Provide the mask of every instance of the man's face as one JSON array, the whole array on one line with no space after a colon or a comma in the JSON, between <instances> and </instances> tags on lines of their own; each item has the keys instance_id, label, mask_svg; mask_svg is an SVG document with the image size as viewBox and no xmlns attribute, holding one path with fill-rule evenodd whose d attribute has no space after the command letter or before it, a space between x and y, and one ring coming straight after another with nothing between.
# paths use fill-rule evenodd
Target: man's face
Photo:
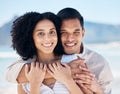
<instances>
[{"instance_id":1,"label":"man's face","mask_svg":"<svg viewBox=\"0 0 120 94\"><path fill-rule=\"evenodd\" d=\"M77 18L75 19L70 19L64 20L62 21L61 32L61 38L62 44L64 48L65 53L68 54L76 54L74 53L79 54L80 52L80 47L82 40L84 36L85 30L83 29L82 28L80 23L78 19Z\"/></svg>"}]
</instances>

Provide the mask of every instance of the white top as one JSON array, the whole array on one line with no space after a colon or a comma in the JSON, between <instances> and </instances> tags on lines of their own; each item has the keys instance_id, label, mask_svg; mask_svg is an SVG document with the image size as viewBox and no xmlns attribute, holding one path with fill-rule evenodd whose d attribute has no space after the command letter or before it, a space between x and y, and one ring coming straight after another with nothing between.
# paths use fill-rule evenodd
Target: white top
<instances>
[{"instance_id":1,"label":"white top","mask_svg":"<svg viewBox=\"0 0 120 94\"><path fill-rule=\"evenodd\" d=\"M79 54L67 55L63 55L61 61L61 62L65 62L68 63L73 60L78 58L76 57L79 55L80 57L85 59L85 62L90 70L91 70L92 73L95 74L95 78L96 78L99 84L100 84L104 91L104 94L111 94L111 88L113 77L107 61L100 55L97 53L90 50L85 47L84 48L83 53ZM30 59L26 61L23 61L22 59L13 64L7 68L6 77L7 80L11 82L15 82L15 83L17 82L16 79L22 67L25 63L29 63L33 61L35 61L34 57L33 59Z\"/></svg>"},{"instance_id":2,"label":"white top","mask_svg":"<svg viewBox=\"0 0 120 94\"><path fill-rule=\"evenodd\" d=\"M65 86L66 85L64 85L61 83L57 81L56 81L53 87L54 88L51 88L46 85L42 84L42 86L40 88L40 94L70 94L68 90ZM30 84L29 83L26 83L22 84L23 89L24 89L27 94L30 94Z\"/></svg>"}]
</instances>

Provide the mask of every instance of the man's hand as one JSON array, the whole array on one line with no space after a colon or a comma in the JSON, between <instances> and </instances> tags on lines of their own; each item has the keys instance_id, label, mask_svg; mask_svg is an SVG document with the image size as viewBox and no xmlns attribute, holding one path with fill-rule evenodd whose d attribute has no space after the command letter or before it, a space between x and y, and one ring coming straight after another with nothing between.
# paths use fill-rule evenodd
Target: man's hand
<instances>
[{"instance_id":1,"label":"man's hand","mask_svg":"<svg viewBox=\"0 0 120 94\"><path fill-rule=\"evenodd\" d=\"M84 59L78 58L78 59L71 61L69 64L71 68L72 74L73 79L74 79L79 86L83 91L85 94L94 94L92 93L99 94L103 94L103 91L100 86L95 79L95 75L92 73L91 72L87 67L87 66L84 62L86 61Z\"/></svg>"},{"instance_id":2,"label":"man's hand","mask_svg":"<svg viewBox=\"0 0 120 94\"><path fill-rule=\"evenodd\" d=\"M72 76L74 80L75 82L76 80L76 82L81 89L85 94L92 94L94 93L85 86L83 85L86 83L87 83L91 84L91 80L88 80L93 78L91 78L91 76L90 77L89 74L90 75L92 74L87 73L89 72L87 68L87 65L83 62L85 62L85 60L80 58L79 56L78 59L76 59L70 62L69 65L71 68ZM89 76L87 76L85 75L84 74L84 73L88 74L88 75ZM85 70L84 72L83 69L80 68L84 68ZM83 81L86 79L88 79L87 81Z\"/></svg>"}]
</instances>

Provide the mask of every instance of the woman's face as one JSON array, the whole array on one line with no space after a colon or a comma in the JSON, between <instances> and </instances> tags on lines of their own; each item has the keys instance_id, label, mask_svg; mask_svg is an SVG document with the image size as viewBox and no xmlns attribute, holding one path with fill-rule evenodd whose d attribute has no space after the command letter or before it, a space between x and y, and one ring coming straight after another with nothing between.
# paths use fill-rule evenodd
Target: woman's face
<instances>
[{"instance_id":1,"label":"woman's face","mask_svg":"<svg viewBox=\"0 0 120 94\"><path fill-rule=\"evenodd\" d=\"M35 45L35 46L37 50L37 52L39 52L47 54L53 53L53 51L55 47L57 44L57 39L58 41L56 29L54 23L49 20L45 19L43 20L38 22L35 27L33 33L33 38Z\"/></svg>"}]
</instances>

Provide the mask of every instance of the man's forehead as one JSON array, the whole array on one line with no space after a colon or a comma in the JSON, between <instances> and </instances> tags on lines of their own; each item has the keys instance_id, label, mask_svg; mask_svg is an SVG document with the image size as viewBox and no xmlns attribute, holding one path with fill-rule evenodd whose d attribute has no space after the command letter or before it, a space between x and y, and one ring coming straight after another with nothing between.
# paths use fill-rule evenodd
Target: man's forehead
<instances>
[{"instance_id":1,"label":"man's forehead","mask_svg":"<svg viewBox=\"0 0 120 94\"><path fill-rule=\"evenodd\" d=\"M65 19L67 20L63 20L62 23L61 28L66 28L66 27L70 28L77 27L81 27L80 21L77 19Z\"/></svg>"},{"instance_id":2,"label":"man's forehead","mask_svg":"<svg viewBox=\"0 0 120 94\"><path fill-rule=\"evenodd\" d=\"M64 24L61 26L61 30L73 30L78 29L82 29L81 25L79 24L71 23L67 23L69 24Z\"/></svg>"}]
</instances>

